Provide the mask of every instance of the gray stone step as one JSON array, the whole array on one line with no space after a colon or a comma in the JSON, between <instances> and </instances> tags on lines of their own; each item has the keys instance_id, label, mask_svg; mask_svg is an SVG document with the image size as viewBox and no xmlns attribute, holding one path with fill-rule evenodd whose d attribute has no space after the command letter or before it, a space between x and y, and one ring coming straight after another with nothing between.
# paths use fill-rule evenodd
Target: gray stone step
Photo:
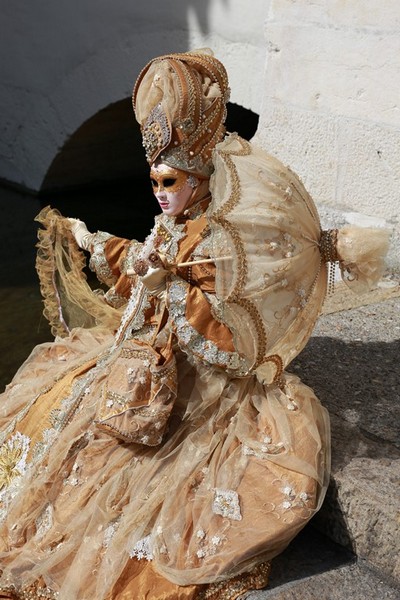
<instances>
[{"instance_id":1,"label":"gray stone step","mask_svg":"<svg viewBox=\"0 0 400 600\"><path fill-rule=\"evenodd\" d=\"M308 526L288 548L285 552L273 561L269 586L264 590L250 592L245 596L246 600L398 600L400 596L400 590L395 584L385 581L381 576L369 569L365 561L356 560L355 557Z\"/></svg>"},{"instance_id":2,"label":"gray stone step","mask_svg":"<svg viewBox=\"0 0 400 600\"><path fill-rule=\"evenodd\" d=\"M251 592L246 596L246 600L384 600L400 600L400 589L392 587L362 564L355 564L337 568L327 572L284 583L277 587L263 591Z\"/></svg>"}]
</instances>

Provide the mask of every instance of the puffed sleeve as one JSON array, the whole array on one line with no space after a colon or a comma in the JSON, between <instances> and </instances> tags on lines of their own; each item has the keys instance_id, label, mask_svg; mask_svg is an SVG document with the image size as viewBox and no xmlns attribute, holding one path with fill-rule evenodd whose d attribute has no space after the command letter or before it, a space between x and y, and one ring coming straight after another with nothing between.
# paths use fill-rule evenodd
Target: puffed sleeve
<instances>
[{"instance_id":1,"label":"puffed sleeve","mask_svg":"<svg viewBox=\"0 0 400 600\"><path fill-rule=\"evenodd\" d=\"M91 244L90 251L91 255L89 263L90 269L95 272L98 279L110 288L106 293L104 297L107 302L115 306L122 306L129 296L132 284L132 279L126 275L130 263L134 261L142 246L143 245L135 240L128 240L123 238L117 237L105 232L97 232L94 236Z\"/></svg>"}]
</instances>

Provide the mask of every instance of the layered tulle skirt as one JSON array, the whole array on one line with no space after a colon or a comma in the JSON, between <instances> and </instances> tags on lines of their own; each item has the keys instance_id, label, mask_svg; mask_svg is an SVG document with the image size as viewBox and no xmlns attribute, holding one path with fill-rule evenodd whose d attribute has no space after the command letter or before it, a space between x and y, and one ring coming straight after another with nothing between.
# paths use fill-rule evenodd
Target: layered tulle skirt
<instances>
[{"instance_id":1,"label":"layered tulle skirt","mask_svg":"<svg viewBox=\"0 0 400 600\"><path fill-rule=\"evenodd\" d=\"M264 564L281 551L318 509L326 489L329 466L328 417L310 388L293 375L285 373L281 385L265 386L252 376L234 379L218 368L193 367L178 349L174 349L178 383L175 400L161 444L151 445L122 441L99 426L99 406L125 386L122 380L121 362L127 351L144 350L133 340L123 342L125 353L113 349L113 337L106 330L75 330L66 338L36 348L1 397L0 500L3 520L0 526L0 589L24 590L41 589L46 596L69 600L201 598L205 591L226 589L232 599L250 587L263 587L269 568ZM140 377L140 373L127 370L126 378Z\"/></svg>"}]
</instances>

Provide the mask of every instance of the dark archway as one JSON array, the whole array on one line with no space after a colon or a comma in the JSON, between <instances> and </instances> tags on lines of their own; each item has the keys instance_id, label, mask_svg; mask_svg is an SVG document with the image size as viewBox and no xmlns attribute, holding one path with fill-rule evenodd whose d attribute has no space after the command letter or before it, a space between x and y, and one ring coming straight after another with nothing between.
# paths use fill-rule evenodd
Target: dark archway
<instances>
[{"instance_id":1,"label":"dark archway","mask_svg":"<svg viewBox=\"0 0 400 600\"><path fill-rule=\"evenodd\" d=\"M131 100L127 98L110 105L97 113L76 130L66 142L51 164L41 188L40 194L42 206L49 204L67 216L78 217L86 222L89 229L108 231L124 237L134 237L142 240L151 227L156 209L148 183L148 169L143 150L140 131L133 114Z\"/></svg>"},{"instance_id":2,"label":"dark archway","mask_svg":"<svg viewBox=\"0 0 400 600\"><path fill-rule=\"evenodd\" d=\"M82 125L66 142L53 161L47 173L40 192L42 206L49 204L59 209L62 214L79 218L85 221L90 231L104 230L120 236L142 240L151 228L154 216L159 210L151 192L148 176L148 166L145 160L139 128L134 118L130 99L126 98L110 105L97 113ZM254 135L258 125L258 115L236 104L228 103L227 131L235 131L248 140Z\"/></svg>"}]
</instances>

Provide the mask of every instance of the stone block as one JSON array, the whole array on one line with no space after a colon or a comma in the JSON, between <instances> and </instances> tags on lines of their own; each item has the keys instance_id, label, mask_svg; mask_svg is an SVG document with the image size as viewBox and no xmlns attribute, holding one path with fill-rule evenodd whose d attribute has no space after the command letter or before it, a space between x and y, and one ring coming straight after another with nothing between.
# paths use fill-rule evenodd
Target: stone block
<instances>
[{"instance_id":1,"label":"stone block","mask_svg":"<svg viewBox=\"0 0 400 600\"><path fill-rule=\"evenodd\" d=\"M365 561L359 560L339 546L333 543L314 529L311 523L301 532L283 553L272 561L271 571L269 584L265 590L253 591L246 595L246 600L372 600L380 599L395 600L399 597L399 590L394 582L389 582L386 578L370 569Z\"/></svg>"},{"instance_id":2,"label":"stone block","mask_svg":"<svg viewBox=\"0 0 400 600\"><path fill-rule=\"evenodd\" d=\"M388 33L392 32L400 27L400 6L397 0L388 0L378 3L374 0L351 0L351 2L340 0L330 0L325 3L326 7L328 23L334 26L351 27L358 29L363 29L380 33L384 31ZM306 1L312 3L312 0Z\"/></svg>"},{"instance_id":3,"label":"stone block","mask_svg":"<svg viewBox=\"0 0 400 600\"><path fill-rule=\"evenodd\" d=\"M269 21L280 21L300 25L317 23L322 25L349 28L392 31L400 26L400 6L396 0L387 0L379 4L374 0L353 0L349 1L341 0L272 0L269 16Z\"/></svg>"},{"instance_id":4,"label":"stone block","mask_svg":"<svg viewBox=\"0 0 400 600\"><path fill-rule=\"evenodd\" d=\"M258 592L254 591L246 596L246 600L367 600L375 600L379 599L392 600L398 600L400 591L397 587L391 585L378 575L362 564L353 564L327 571L310 577L304 573L302 577L293 581L287 582L278 587Z\"/></svg>"},{"instance_id":5,"label":"stone block","mask_svg":"<svg viewBox=\"0 0 400 600\"><path fill-rule=\"evenodd\" d=\"M400 179L400 130L372 123L343 120L338 125L339 160L338 169L337 204L371 216L376 215L395 225L399 215Z\"/></svg>"},{"instance_id":6,"label":"stone block","mask_svg":"<svg viewBox=\"0 0 400 600\"><path fill-rule=\"evenodd\" d=\"M337 542L349 548L359 557L363 559L376 570L400 584L400 527L398 517L400 513L400 502L398 498L398 490L400 479L400 460L378 459L353 459L341 470L333 473L333 480L324 505L316 521L320 530Z\"/></svg>"},{"instance_id":7,"label":"stone block","mask_svg":"<svg viewBox=\"0 0 400 600\"><path fill-rule=\"evenodd\" d=\"M400 110L398 94L398 75L400 68L400 38L397 31L380 34L366 30L326 27L316 24L302 26L283 23L268 23L266 29L267 47L269 51L265 81L265 97L274 101L316 112L367 120L383 123L394 126L400 126Z\"/></svg>"},{"instance_id":8,"label":"stone block","mask_svg":"<svg viewBox=\"0 0 400 600\"><path fill-rule=\"evenodd\" d=\"M263 147L293 169L302 179L307 189L313 197L317 205L321 202L334 203L336 196L336 183L337 161L338 130L336 121L326 115L320 115L284 104L271 102L265 105L261 115L258 131L254 139L255 143Z\"/></svg>"}]
</instances>

